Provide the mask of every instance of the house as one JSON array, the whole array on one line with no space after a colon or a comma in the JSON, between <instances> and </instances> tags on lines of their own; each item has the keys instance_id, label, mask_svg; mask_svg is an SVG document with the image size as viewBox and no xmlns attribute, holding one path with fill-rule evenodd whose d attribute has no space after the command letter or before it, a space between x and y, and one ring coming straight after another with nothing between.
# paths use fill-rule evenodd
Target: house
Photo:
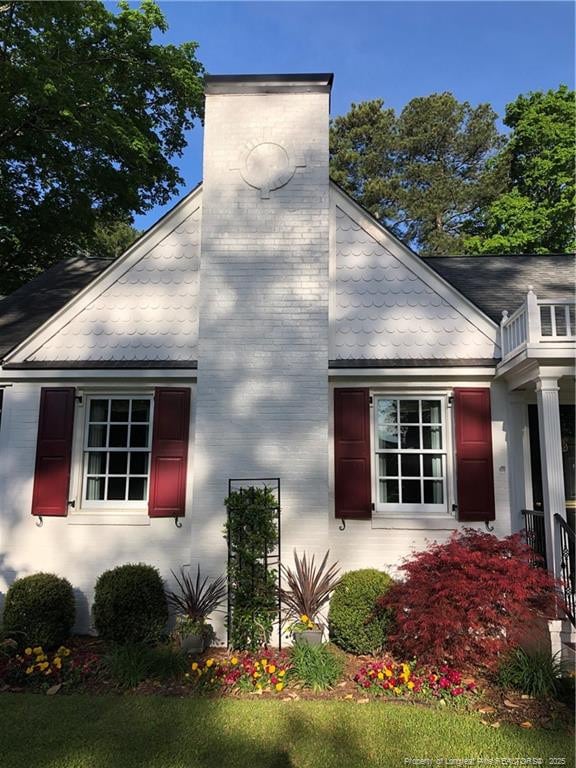
<instances>
[{"instance_id":1,"label":"house","mask_svg":"<svg viewBox=\"0 0 576 768\"><path fill-rule=\"evenodd\" d=\"M559 545L568 507L574 506L574 261L571 255L419 258L329 180L329 106L332 75L215 76L207 78L203 181L115 261L79 259L58 264L0 303L0 391L3 395L0 434L0 591L20 576L43 570L67 576L78 592L78 630L89 630L92 593L98 574L117 564L140 561L156 565L167 580L180 565L199 562L211 576L226 570L225 501L231 479L280 478L282 559L290 562L293 550L323 553L327 548L345 570L370 566L393 571L410 552L468 525L505 535L523 528L526 509L531 526L544 524L548 566L558 573L568 565Z\"/></svg>"}]
</instances>

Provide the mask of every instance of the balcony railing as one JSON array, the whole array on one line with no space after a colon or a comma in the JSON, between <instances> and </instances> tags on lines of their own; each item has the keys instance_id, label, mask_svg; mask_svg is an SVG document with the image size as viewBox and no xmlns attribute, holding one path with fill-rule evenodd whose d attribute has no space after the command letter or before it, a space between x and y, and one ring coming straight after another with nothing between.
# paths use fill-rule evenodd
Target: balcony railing
<instances>
[{"instance_id":1,"label":"balcony railing","mask_svg":"<svg viewBox=\"0 0 576 768\"><path fill-rule=\"evenodd\" d=\"M574 302L570 299L538 299L530 287L525 301L518 309L509 316L507 311L502 312L501 328L502 350L502 360L509 358L526 346L541 344L545 342L556 343L564 343L568 341L576 341L576 310Z\"/></svg>"}]
</instances>

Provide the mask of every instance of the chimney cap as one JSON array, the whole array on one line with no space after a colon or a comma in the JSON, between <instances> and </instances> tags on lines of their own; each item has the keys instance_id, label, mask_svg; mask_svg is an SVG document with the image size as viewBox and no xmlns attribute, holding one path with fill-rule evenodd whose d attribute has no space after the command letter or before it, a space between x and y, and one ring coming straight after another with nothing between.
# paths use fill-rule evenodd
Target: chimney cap
<instances>
[{"instance_id":1,"label":"chimney cap","mask_svg":"<svg viewBox=\"0 0 576 768\"><path fill-rule=\"evenodd\" d=\"M236 94L259 93L330 93L334 76L333 73L297 73L293 74L245 74L223 75L205 75L205 94Z\"/></svg>"}]
</instances>

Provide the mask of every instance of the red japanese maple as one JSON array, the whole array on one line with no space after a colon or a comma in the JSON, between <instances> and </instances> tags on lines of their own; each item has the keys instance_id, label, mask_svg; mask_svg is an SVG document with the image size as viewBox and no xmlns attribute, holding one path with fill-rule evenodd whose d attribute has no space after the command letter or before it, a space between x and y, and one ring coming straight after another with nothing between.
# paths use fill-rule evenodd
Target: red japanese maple
<instances>
[{"instance_id":1,"label":"red japanese maple","mask_svg":"<svg viewBox=\"0 0 576 768\"><path fill-rule=\"evenodd\" d=\"M390 610L397 626L388 639L403 657L413 657L422 662L433 664L449 663L458 666L493 667L498 661L498 657L512 645L513 630L536 613L551 619L555 612L555 581L545 569L530 565L531 552L519 533L499 540L496 536L470 529L454 534L446 544L433 544L407 561L401 568L406 574L405 580L396 583L378 602L378 610Z\"/></svg>"}]
</instances>

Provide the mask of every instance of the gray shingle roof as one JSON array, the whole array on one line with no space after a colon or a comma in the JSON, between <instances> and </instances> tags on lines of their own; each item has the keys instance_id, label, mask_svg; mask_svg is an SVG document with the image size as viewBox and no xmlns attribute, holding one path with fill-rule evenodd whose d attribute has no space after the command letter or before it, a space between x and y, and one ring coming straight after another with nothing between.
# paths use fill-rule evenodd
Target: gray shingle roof
<instances>
[{"instance_id":1,"label":"gray shingle roof","mask_svg":"<svg viewBox=\"0 0 576 768\"><path fill-rule=\"evenodd\" d=\"M6 356L8 352L22 342L110 265L111 260L79 257L62 260L0 301L0 360Z\"/></svg>"},{"instance_id":2,"label":"gray shingle roof","mask_svg":"<svg viewBox=\"0 0 576 768\"><path fill-rule=\"evenodd\" d=\"M524 300L530 284L538 298L557 298L575 296L576 260L573 254L556 255L463 256L443 257L427 257L424 261L495 321L500 322L503 310L507 310L511 313L519 307Z\"/></svg>"}]
</instances>

